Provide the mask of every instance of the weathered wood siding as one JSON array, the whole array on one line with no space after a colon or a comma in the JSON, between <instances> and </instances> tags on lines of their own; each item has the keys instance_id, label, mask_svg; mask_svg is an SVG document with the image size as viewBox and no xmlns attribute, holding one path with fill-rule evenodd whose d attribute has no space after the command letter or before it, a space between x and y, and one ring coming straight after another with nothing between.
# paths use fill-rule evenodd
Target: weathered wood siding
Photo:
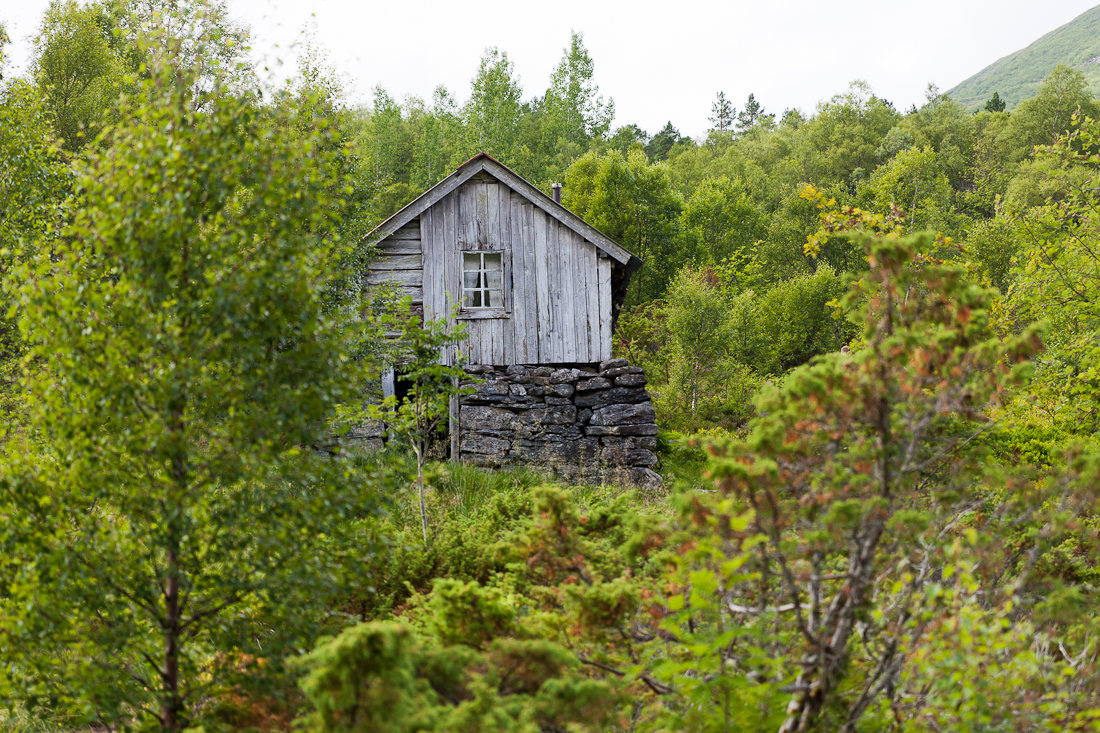
<instances>
[{"instance_id":1,"label":"weathered wood siding","mask_svg":"<svg viewBox=\"0 0 1100 733\"><path fill-rule=\"evenodd\" d=\"M495 179L483 172L440 199L415 220L380 242L383 256L370 269L368 283L396 280L423 308L428 317L449 318L461 298L462 252L468 250L503 250L505 317L487 318L459 316L470 334L459 349L470 363L490 365L588 363L611 359L611 261L595 245Z\"/></svg>"},{"instance_id":2,"label":"weathered wood siding","mask_svg":"<svg viewBox=\"0 0 1100 733\"><path fill-rule=\"evenodd\" d=\"M392 282L398 285L400 296L410 296L415 307L423 305L423 286L424 274L420 225L414 221L393 233L378 244L382 256L369 265L366 280L367 286L374 286Z\"/></svg>"}]
</instances>

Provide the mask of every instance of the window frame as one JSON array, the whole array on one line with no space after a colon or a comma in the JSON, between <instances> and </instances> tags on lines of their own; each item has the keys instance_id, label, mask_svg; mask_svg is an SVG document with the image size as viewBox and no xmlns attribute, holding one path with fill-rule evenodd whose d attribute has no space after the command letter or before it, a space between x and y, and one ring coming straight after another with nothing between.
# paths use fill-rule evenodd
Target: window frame
<instances>
[{"instance_id":1,"label":"window frame","mask_svg":"<svg viewBox=\"0 0 1100 733\"><path fill-rule=\"evenodd\" d=\"M472 248L458 250L459 268L459 307L458 320L469 320L509 318L511 313L510 263L508 250L503 248L486 249ZM499 254L501 259L501 281L500 294L502 306L469 306L465 305L467 292L490 292L497 289L485 287L467 288L465 284L465 273L474 271L465 269L466 255L480 255L480 269L476 271L480 273L493 272L485 269L484 255Z\"/></svg>"}]
</instances>

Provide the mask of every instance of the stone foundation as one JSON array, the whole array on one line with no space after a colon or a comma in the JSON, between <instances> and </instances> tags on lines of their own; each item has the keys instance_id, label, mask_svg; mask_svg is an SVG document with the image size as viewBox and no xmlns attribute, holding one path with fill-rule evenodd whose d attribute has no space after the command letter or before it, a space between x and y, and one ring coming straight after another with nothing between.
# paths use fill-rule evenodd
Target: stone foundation
<instances>
[{"instance_id":1,"label":"stone foundation","mask_svg":"<svg viewBox=\"0 0 1100 733\"><path fill-rule=\"evenodd\" d=\"M630 484L654 489L661 484L661 477L652 469L658 464L655 413L645 388L646 380L642 368L630 366L625 359L613 359L597 365L569 367L467 365L466 373L485 382L463 382L477 391L461 399L459 421L460 460L484 467L527 465L546 469L568 480Z\"/></svg>"}]
</instances>

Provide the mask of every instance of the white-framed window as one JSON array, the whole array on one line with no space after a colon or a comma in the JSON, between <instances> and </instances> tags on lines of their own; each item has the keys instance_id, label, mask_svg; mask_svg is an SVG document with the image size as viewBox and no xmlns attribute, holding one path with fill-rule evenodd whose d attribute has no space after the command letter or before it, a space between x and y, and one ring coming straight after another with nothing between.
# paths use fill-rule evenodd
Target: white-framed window
<instances>
[{"instance_id":1,"label":"white-framed window","mask_svg":"<svg viewBox=\"0 0 1100 733\"><path fill-rule=\"evenodd\" d=\"M501 310L506 309L504 285L504 254L501 250L491 251L462 251L462 310L475 310L488 309Z\"/></svg>"}]
</instances>

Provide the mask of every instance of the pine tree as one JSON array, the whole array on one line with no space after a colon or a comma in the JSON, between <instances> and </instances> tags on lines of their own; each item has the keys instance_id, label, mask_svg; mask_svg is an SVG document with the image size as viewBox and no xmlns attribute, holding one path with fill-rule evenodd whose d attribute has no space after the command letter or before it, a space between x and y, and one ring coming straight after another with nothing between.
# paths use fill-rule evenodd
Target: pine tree
<instances>
[{"instance_id":1,"label":"pine tree","mask_svg":"<svg viewBox=\"0 0 1100 733\"><path fill-rule=\"evenodd\" d=\"M746 132L757 124L766 114L764 109L760 103L756 101L754 95L750 93L746 102L745 107L737 116L737 127L739 131Z\"/></svg>"},{"instance_id":2,"label":"pine tree","mask_svg":"<svg viewBox=\"0 0 1100 733\"><path fill-rule=\"evenodd\" d=\"M1006 108L1006 102L1000 98L998 92L994 92L993 96L985 105L985 111L994 112L1004 112Z\"/></svg>"},{"instance_id":3,"label":"pine tree","mask_svg":"<svg viewBox=\"0 0 1100 733\"><path fill-rule=\"evenodd\" d=\"M736 114L736 110L726 97L724 92L717 92L717 99L712 105L712 115L709 119L713 126L711 131L723 132L727 132L731 130L733 126Z\"/></svg>"}]
</instances>

